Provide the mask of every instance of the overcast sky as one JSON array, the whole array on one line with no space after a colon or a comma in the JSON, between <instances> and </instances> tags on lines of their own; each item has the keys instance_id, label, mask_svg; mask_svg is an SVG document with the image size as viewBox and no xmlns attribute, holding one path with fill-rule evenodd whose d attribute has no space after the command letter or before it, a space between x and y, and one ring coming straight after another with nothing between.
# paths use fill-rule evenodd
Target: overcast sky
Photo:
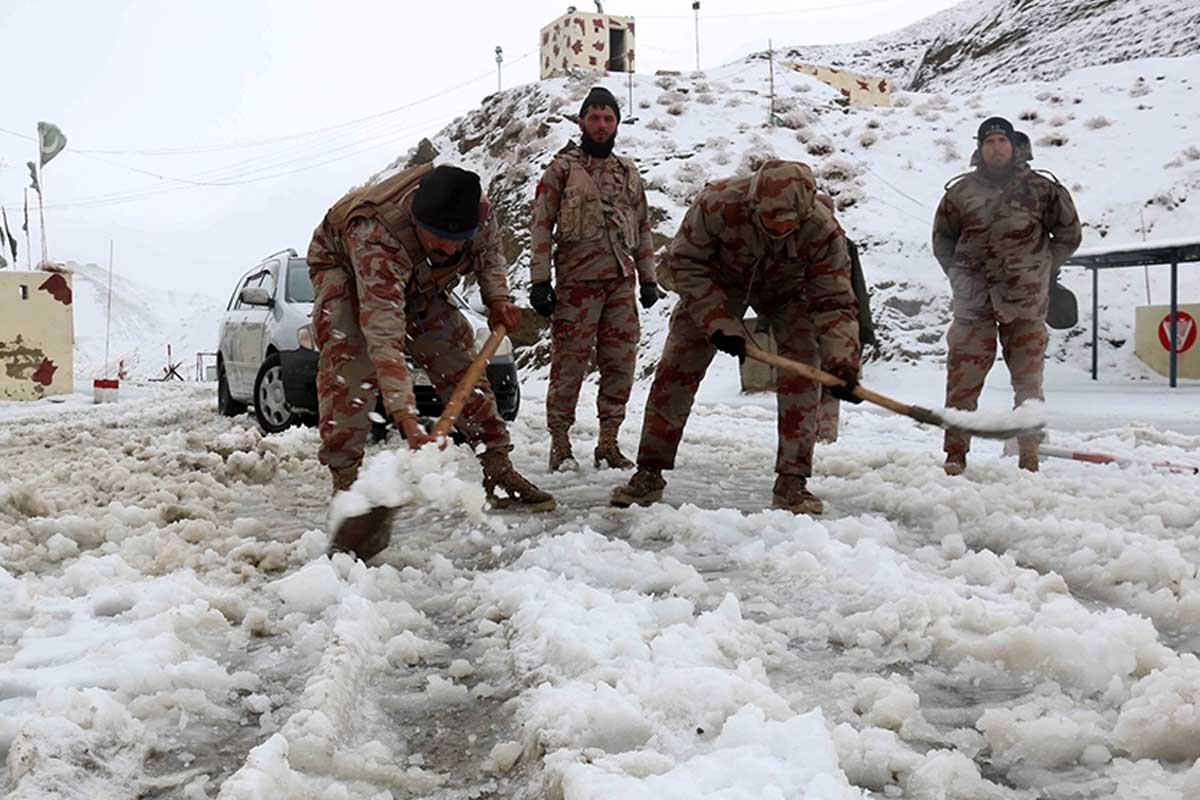
<instances>
[{"instance_id":1,"label":"overcast sky","mask_svg":"<svg viewBox=\"0 0 1200 800\"><path fill-rule=\"evenodd\" d=\"M173 3L167 0L0 0L0 53L5 81L0 96L0 197L25 259L20 207L28 176L25 162L36 157L35 126L40 119L58 124L69 139L68 148L44 169L46 224L51 259L107 264L110 238L115 240L116 271L145 283L227 297L238 275L268 253L290 246L304 254L313 228L337 197L495 90L494 47L505 49L504 86L536 81L538 31L567 8L564 2L458 2L453 4L354 0L211 0ZM701 0L701 67L729 63L773 39L776 46L854 41L896 29L955 4L954 0ZM694 27L690 0L606 2L605 12L636 16L639 72L695 67ZM40 255L35 195L30 193L34 263ZM592 11L595 4L579 2L579 10ZM371 121L339 127L376 114Z\"/></svg>"}]
</instances>

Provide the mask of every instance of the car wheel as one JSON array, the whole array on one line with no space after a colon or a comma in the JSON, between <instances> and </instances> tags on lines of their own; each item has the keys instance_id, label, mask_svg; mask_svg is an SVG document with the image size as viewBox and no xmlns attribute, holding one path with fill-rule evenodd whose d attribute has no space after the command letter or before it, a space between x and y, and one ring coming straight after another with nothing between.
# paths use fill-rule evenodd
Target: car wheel
<instances>
[{"instance_id":1,"label":"car wheel","mask_svg":"<svg viewBox=\"0 0 1200 800\"><path fill-rule=\"evenodd\" d=\"M222 416L232 417L240 415L246 412L247 406L233 399L230 392L223 363L218 365L217 409Z\"/></svg>"},{"instance_id":2,"label":"car wheel","mask_svg":"<svg viewBox=\"0 0 1200 800\"><path fill-rule=\"evenodd\" d=\"M280 432L303 421L302 416L291 409L286 402L281 361L278 353L273 352L268 355L260 367L254 383L254 402L255 416L262 431L267 434Z\"/></svg>"}]
</instances>

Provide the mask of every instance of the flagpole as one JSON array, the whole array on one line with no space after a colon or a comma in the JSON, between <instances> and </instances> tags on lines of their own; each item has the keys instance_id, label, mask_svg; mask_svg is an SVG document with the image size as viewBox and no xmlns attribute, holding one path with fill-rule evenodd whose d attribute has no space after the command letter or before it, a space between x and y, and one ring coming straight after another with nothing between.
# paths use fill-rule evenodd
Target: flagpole
<instances>
[{"instance_id":1,"label":"flagpole","mask_svg":"<svg viewBox=\"0 0 1200 800\"><path fill-rule=\"evenodd\" d=\"M28 188L24 189L24 230L26 234L26 243L27 269L32 270L32 251L30 241L30 236L28 224Z\"/></svg>"},{"instance_id":2,"label":"flagpole","mask_svg":"<svg viewBox=\"0 0 1200 800\"><path fill-rule=\"evenodd\" d=\"M111 326L111 308L112 292L113 270L113 256L114 242L110 238L109 279L106 318L105 362L105 366L104 377L108 377L110 330Z\"/></svg>"},{"instance_id":3,"label":"flagpole","mask_svg":"<svg viewBox=\"0 0 1200 800\"><path fill-rule=\"evenodd\" d=\"M39 165L38 172L38 179L39 191L37 192L38 198L40 232L41 236L42 266L48 265L47 239L44 218L43 198L44 192L44 176L42 168Z\"/></svg>"}]
</instances>

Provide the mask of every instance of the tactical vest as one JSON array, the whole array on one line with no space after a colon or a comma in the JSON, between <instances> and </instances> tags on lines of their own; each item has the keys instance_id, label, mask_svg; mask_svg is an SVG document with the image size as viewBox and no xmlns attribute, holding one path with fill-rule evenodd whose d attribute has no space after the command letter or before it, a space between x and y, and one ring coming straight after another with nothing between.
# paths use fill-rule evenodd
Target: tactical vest
<instances>
[{"instance_id":1,"label":"tactical vest","mask_svg":"<svg viewBox=\"0 0 1200 800\"><path fill-rule=\"evenodd\" d=\"M380 182L353 190L334 204L325 217L326 228L340 241L354 218L376 218L392 236L398 240L412 261L412 276L407 287L407 294L428 294L451 289L471 260L471 243L467 242L460 260L453 266L440 270L430 264L416 235L414 224L404 208L406 195L415 190L423 178L433 170L434 164L422 164L402 171Z\"/></svg>"},{"instance_id":2,"label":"tactical vest","mask_svg":"<svg viewBox=\"0 0 1200 800\"><path fill-rule=\"evenodd\" d=\"M569 174L564 187L557 220L557 234L560 241L570 243L599 239L605 230L604 206L597 184L578 159L569 159ZM624 169L625 181L612 205L612 212L616 217L617 229L625 245L631 252L636 250L639 238L639 226L632 209L638 202L638 173L635 165L630 161L618 156L612 155Z\"/></svg>"}]
</instances>

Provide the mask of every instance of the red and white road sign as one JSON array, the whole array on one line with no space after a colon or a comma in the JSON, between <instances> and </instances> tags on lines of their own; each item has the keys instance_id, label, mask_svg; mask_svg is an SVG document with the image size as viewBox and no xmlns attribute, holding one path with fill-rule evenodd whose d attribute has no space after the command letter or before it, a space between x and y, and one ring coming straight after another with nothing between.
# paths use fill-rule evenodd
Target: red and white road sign
<instances>
[{"instance_id":1,"label":"red and white road sign","mask_svg":"<svg viewBox=\"0 0 1200 800\"><path fill-rule=\"evenodd\" d=\"M1195 343L1197 339L1197 324L1195 318L1186 312L1180 311L1177 316L1177 334L1178 346L1177 353L1183 353L1189 350ZM1170 353L1171 347L1171 316L1168 312L1161 321L1159 327L1159 341L1163 348Z\"/></svg>"}]
</instances>

